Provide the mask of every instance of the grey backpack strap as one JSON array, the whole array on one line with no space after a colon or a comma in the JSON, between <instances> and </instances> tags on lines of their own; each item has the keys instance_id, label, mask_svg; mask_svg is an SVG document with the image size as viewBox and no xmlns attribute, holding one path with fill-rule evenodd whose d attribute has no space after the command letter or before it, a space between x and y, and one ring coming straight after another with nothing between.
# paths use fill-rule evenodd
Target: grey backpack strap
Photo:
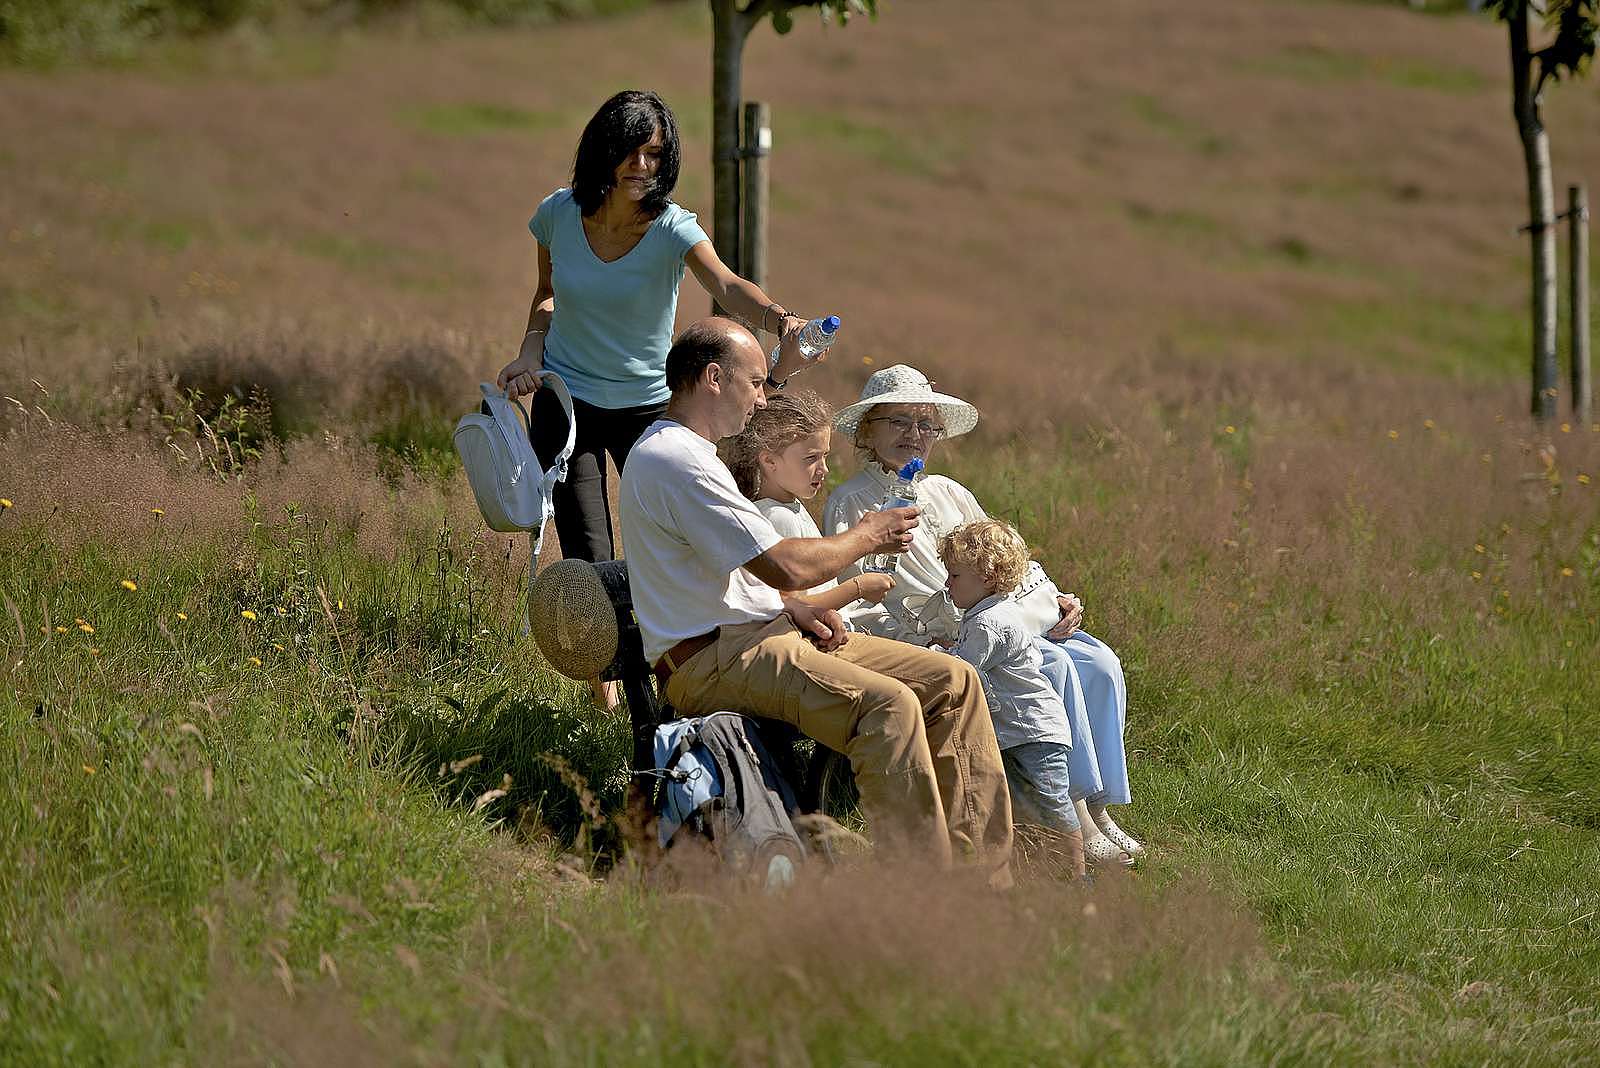
<instances>
[{"instance_id":1,"label":"grey backpack strap","mask_svg":"<svg viewBox=\"0 0 1600 1068\"><path fill-rule=\"evenodd\" d=\"M722 804L708 815L707 823L719 850L735 867L759 876L776 855L791 857L791 865L799 863L805 851L789 817L795 806L792 791L777 773L774 761L761 741L752 719L738 714L715 714L705 717L699 728L700 741L715 763L723 781Z\"/></svg>"}]
</instances>

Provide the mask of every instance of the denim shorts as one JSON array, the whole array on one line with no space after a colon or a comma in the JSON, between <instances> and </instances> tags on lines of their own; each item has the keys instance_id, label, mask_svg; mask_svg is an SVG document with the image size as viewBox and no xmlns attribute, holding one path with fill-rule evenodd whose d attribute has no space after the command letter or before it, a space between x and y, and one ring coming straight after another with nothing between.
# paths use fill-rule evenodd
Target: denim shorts
<instances>
[{"instance_id":1,"label":"denim shorts","mask_svg":"<svg viewBox=\"0 0 1600 1068\"><path fill-rule=\"evenodd\" d=\"M1069 783L1069 763L1071 746L1057 742L1026 742L1001 751L1016 820L1037 823L1058 832L1067 833L1081 830Z\"/></svg>"}]
</instances>

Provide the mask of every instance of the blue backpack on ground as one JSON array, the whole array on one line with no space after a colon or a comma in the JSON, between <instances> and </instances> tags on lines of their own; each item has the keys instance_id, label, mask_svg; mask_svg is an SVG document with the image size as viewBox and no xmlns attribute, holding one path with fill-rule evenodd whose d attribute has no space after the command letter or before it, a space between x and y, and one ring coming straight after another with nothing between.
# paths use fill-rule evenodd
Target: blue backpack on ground
<instances>
[{"instance_id":1,"label":"blue backpack on ground","mask_svg":"<svg viewBox=\"0 0 1600 1068\"><path fill-rule=\"evenodd\" d=\"M754 720L735 712L716 712L707 716L674 720L655 729L654 760L661 782L658 798L659 838L663 848L690 836L707 840L726 865L770 888L789 884L805 852L790 817L798 811L795 796L760 737Z\"/></svg>"}]
</instances>

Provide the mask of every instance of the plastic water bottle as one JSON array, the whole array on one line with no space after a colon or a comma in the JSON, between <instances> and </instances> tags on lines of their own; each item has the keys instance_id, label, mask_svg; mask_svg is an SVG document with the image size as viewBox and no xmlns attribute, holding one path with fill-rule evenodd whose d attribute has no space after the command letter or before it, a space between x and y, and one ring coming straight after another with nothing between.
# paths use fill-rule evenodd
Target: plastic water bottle
<instances>
[{"instance_id":1,"label":"plastic water bottle","mask_svg":"<svg viewBox=\"0 0 1600 1068\"><path fill-rule=\"evenodd\" d=\"M914 506L918 503L914 478L924 469L924 461L920 456L911 460L898 471L895 482L888 492L879 510ZM896 571L900 553L872 553L863 559L864 572L892 574Z\"/></svg>"},{"instance_id":2,"label":"plastic water bottle","mask_svg":"<svg viewBox=\"0 0 1600 1068\"><path fill-rule=\"evenodd\" d=\"M835 341L841 322L838 316L831 315L826 317L810 320L800 331L798 342L803 357L808 361L814 360ZM779 361L781 354L781 342L771 353L769 365L775 367Z\"/></svg>"}]
</instances>

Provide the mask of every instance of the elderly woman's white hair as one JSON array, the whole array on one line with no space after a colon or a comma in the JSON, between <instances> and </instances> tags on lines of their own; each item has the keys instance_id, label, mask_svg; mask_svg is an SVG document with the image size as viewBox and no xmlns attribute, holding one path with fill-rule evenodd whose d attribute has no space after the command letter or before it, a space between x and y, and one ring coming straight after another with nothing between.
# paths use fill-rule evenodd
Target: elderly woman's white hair
<instances>
[{"instance_id":1,"label":"elderly woman's white hair","mask_svg":"<svg viewBox=\"0 0 1600 1068\"><path fill-rule=\"evenodd\" d=\"M923 373L908 365L897 364L875 372L866 382L858 401L839 410L833 420L835 428L845 433L855 434L867 412L879 404L908 404L937 406L945 426L944 437L954 437L971 431L978 422L979 415L975 406L959 398L935 391L932 383Z\"/></svg>"}]
</instances>

